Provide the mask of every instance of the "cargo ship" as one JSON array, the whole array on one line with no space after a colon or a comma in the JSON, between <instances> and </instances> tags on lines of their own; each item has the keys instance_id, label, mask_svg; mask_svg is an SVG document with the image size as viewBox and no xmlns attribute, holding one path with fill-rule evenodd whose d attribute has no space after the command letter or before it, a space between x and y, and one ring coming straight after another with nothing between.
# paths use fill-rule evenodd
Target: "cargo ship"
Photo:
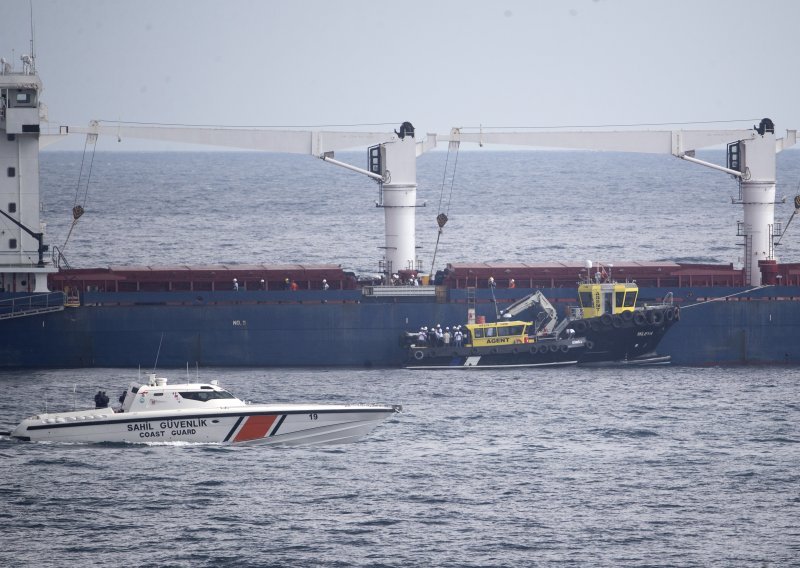
<instances>
[{"instance_id":1,"label":"cargo ship","mask_svg":"<svg viewBox=\"0 0 800 568\"><path fill-rule=\"evenodd\" d=\"M0 74L0 209L4 226L0 246L0 366L7 368L150 366L156 358L160 367L207 366L322 366L401 367L408 354L398 338L405 332L436 322L462 322L468 312L491 321L502 308L540 290L562 314L578 303L576 282L587 275L584 263L450 263L434 274L426 274L416 253L416 157L442 143L457 147L461 142L671 154L736 177L745 219L738 226L745 253L743 266L673 262L614 262L615 278L638 283L640 304L659 304L669 297L682 315L659 344L658 351L680 365L800 364L800 264L780 264L773 245L783 232L774 218L776 153L796 143L796 130L777 139L772 121L764 119L752 129L721 130L546 132L468 132L456 128L446 135L419 137L409 122L390 132L293 131L165 127L94 123L86 127L62 127L53 135L40 128L46 117L40 99L42 85L32 57L25 56L21 73L5 65ZM39 149L73 133L87 136L88 143L103 135L135 137L311 155L374 179L380 187L378 204L386 216L384 257L378 260L380 279L364 279L336 264L314 265L114 266L71 269L56 247L49 248L40 218ZM364 169L336 160L335 150L368 147L368 167ZM725 167L696 159L694 149L727 145Z\"/></svg>"}]
</instances>

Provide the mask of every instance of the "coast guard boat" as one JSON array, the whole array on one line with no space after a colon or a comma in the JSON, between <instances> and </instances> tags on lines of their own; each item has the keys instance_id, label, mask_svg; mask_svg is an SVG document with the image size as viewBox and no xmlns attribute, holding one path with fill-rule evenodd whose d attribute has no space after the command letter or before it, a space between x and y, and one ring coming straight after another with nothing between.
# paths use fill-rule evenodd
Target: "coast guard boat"
<instances>
[{"instance_id":1,"label":"coast guard boat","mask_svg":"<svg viewBox=\"0 0 800 568\"><path fill-rule=\"evenodd\" d=\"M213 381L209 384L182 384L168 385L168 379L151 374L146 385L132 383L122 396L119 408L104 407L66 412L44 413L25 419L10 433L11 437L28 441L81 442L125 442L129 443L180 442L231 444L292 445L331 444L352 442L372 431L379 423L402 410L401 405L360 404L250 404L236 397ZM99 406L109 401L102 392L94 399Z\"/></svg>"}]
</instances>

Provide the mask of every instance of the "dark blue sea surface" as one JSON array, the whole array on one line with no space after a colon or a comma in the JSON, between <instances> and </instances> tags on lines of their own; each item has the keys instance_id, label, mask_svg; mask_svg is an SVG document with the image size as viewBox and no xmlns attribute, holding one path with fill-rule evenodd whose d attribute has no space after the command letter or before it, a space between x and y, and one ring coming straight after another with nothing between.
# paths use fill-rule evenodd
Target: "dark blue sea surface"
<instances>
[{"instance_id":1,"label":"dark blue sea surface","mask_svg":"<svg viewBox=\"0 0 800 568\"><path fill-rule=\"evenodd\" d=\"M228 447L176 444L134 446L28 443L0 438L0 487L3 566L526 566L530 565L645 566L793 566L800 555L800 370L780 368L656 368L648 369L463 370L423 371L200 369L200 379L218 379L233 392L256 402L329 401L375 401L404 404L404 412L381 424L371 435L356 444L319 448ZM91 404L96 389L119 392L137 372L89 368L85 370L5 372L0 375L2 429L46 407L53 411ZM185 380L185 371L169 371L173 381Z\"/></svg>"}]
</instances>

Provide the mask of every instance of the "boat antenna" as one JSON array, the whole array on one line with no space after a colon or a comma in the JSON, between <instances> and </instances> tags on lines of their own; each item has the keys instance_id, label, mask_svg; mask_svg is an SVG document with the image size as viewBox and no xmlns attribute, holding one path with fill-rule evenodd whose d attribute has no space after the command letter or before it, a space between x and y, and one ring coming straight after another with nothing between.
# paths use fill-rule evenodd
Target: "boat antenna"
<instances>
[{"instance_id":1,"label":"boat antenna","mask_svg":"<svg viewBox=\"0 0 800 568\"><path fill-rule=\"evenodd\" d=\"M35 66L35 34L34 29L33 6L33 0L29 0L30 12L30 28L31 32L30 43L30 70L31 74L35 74L36 71Z\"/></svg>"},{"instance_id":2,"label":"boat antenna","mask_svg":"<svg viewBox=\"0 0 800 568\"><path fill-rule=\"evenodd\" d=\"M154 373L155 373L157 366L158 360L160 353L161 346L163 341L164 333L162 332L161 336L154 365L153 372Z\"/></svg>"},{"instance_id":3,"label":"boat antenna","mask_svg":"<svg viewBox=\"0 0 800 568\"><path fill-rule=\"evenodd\" d=\"M73 387L73 411L77 409L76 394L77 388L77 384L74 384Z\"/></svg>"}]
</instances>

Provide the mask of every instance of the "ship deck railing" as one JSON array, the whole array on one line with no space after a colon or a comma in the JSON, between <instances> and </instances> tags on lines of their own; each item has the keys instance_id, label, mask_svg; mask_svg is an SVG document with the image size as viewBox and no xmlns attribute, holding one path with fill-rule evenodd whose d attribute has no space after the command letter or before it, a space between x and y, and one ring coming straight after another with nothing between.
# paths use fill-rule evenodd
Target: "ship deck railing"
<instances>
[{"instance_id":1,"label":"ship deck railing","mask_svg":"<svg viewBox=\"0 0 800 568\"><path fill-rule=\"evenodd\" d=\"M437 287L432 285L424 286L365 286L361 289L364 296L379 297L421 297L436 296L437 291Z\"/></svg>"},{"instance_id":2,"label":"ship deck railing","mask_svg":"<svg viewBox=\"0 0 800 568\"><path fill-rule=\"evenodd\" d=\"M7 319L30 316L64 310L66 303L66 295L62 292L49 292L0 300L0 320Z\"/></svg>"}]
</instances>

